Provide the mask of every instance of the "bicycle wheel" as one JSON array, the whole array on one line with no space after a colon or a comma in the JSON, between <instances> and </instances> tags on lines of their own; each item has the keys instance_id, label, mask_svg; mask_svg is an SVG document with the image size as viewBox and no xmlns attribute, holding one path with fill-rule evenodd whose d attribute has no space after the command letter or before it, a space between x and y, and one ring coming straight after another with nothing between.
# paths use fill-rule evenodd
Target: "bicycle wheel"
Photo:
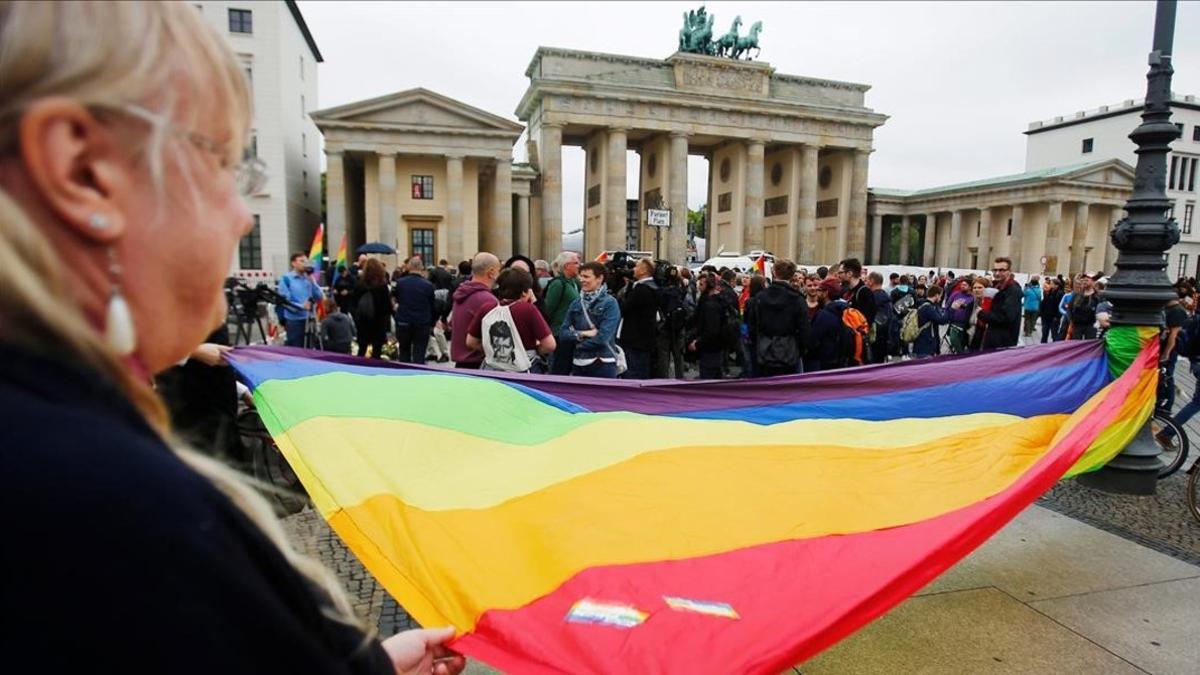
<instances>
[{"instance_id":1,"label":"bicycle wheel","mask_svg":"<svg viewBox=\"0 0 1200 675\"><path fill-rule=\"evenodd\" d=\"M1183 429L1170 416L1156 410L1150 422L1152 434L1162 451L1160 458L1163 463L1158 475L1159 480L1171 475L1180 469L1186 461L1189 449L1189 441Z\"/></svg>"},{"instance_id":2,"label":"bicycle wheel","mask_svg":"<svg viewBox=\"0 0 1200 675\"><path fill-rule=\"evenodd\" d=\"M1188 507L1193 517L1200 523L1200 462L1194 462L1188 473L1190 474L1186 491Z\"/></svg>"}]
</instances>

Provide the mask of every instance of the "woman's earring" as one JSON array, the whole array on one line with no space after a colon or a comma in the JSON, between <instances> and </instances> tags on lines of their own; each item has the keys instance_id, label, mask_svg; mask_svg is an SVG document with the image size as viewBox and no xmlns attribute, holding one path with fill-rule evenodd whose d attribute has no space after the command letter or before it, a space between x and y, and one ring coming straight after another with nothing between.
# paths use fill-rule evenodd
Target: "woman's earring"
<instances>
[{"instance_id":1,"label":"woman's earring","mask_svg":"<svg viewBox=\"0 0 1200 675\"><path fill-rule=\"evenodd\" d=\"M107 306L105 330L105 339L110 348L120 356L127 356L133 353L136 346L136 333L131 311L120 289L120 280L122 269L116 258L115 252L110 246L108 250L109 262L109 269L112 286L110 298Z\"/></svg>"},{"instance_id":2,"label":"woman's earring","mask_svg":"<svg viewBox=\"0 0 1200 675\"><path fill-rule=\"evenodd\" d=\"M93 213L88 219L88 224L91 229L98 231L102 231L108 229L110 226L110 222L106 215L98 213Z\"/></svg>"}]
</instances>

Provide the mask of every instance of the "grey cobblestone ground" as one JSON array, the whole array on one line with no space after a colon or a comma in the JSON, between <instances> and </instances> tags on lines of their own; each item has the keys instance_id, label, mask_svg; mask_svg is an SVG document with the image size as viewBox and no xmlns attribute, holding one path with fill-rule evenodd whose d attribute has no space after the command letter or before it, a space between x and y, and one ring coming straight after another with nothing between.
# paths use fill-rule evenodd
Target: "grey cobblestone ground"
<instances>
[{"instance_id":1,"label":"grey cobblestone ground","mask_svg":"<svg viewBox=\"0 0 1200 675\"><path fill-rule=\"evenodd\" d=\"M1184 492L1187 476L1181 471L1159 483L1158 495L1148 497L1111 495L1068 481L1061 482L1038 501L1041 505L1127 539L1193 564L1200 564L1200 526L1187 513ZM284 519L285 530L300 549L321 559L343 582L360 614L377 626L382 638L417 625L382 588L345 547L320 516L310 509ZM1195 387L1195 381L1185 367L1176 374L1180 393L1177 399L1177 408L1186 403ZM1193 445L1188 463L1195 461L1200 451L1200 415L1185 427Z\"/></svg>"}]
</instances>

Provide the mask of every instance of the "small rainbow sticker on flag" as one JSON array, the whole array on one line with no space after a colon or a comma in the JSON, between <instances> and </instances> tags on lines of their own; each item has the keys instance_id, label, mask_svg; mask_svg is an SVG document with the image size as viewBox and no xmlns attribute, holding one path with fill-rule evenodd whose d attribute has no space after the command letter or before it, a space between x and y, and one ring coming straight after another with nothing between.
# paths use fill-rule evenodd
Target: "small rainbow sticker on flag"
<instances>
[{"instance_id":1,"label":"small rainbow sticker on flag","mask_svg":"<svg viewBox=\"0 0 1200 675\"><path fill-rule=\"evenodd\" d=\"M648 614L632 606L616 603L600 602L587 597L576 602L571 608L566 617L567 622L599 624L623 628L631 628L639 625L644 622Z\"/></svg>"},{"instance_id":2,"label":"small rainbow sticker on flag","mask_svg":"<svg viewBox=\"0 0 1200 675\"><path fill-rule=\"evenodd\" d=\"M740 618L738 614L729 603L696 600L679 597L663 596L663 599L669 608L678 611L691 612L736 620Z\"/></svg>"}]
</instances>

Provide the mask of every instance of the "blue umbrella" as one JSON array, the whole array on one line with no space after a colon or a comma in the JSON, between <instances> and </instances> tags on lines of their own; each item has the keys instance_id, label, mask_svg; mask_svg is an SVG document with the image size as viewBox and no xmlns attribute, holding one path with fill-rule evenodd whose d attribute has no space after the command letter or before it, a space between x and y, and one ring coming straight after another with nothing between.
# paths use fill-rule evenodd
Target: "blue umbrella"
<instances>
[{"instance_id":1,"label":"blue umbrella","mask_svg":"<svg viewBox=\"0 0 1200 675\"><path fill-rule=\"evenodd\" d=\"M357 250L357 254L382 254L393 255L396 253L395 249L388 245L380 242L371 242L360 246Z\"/></svg>"}]
</instances>

